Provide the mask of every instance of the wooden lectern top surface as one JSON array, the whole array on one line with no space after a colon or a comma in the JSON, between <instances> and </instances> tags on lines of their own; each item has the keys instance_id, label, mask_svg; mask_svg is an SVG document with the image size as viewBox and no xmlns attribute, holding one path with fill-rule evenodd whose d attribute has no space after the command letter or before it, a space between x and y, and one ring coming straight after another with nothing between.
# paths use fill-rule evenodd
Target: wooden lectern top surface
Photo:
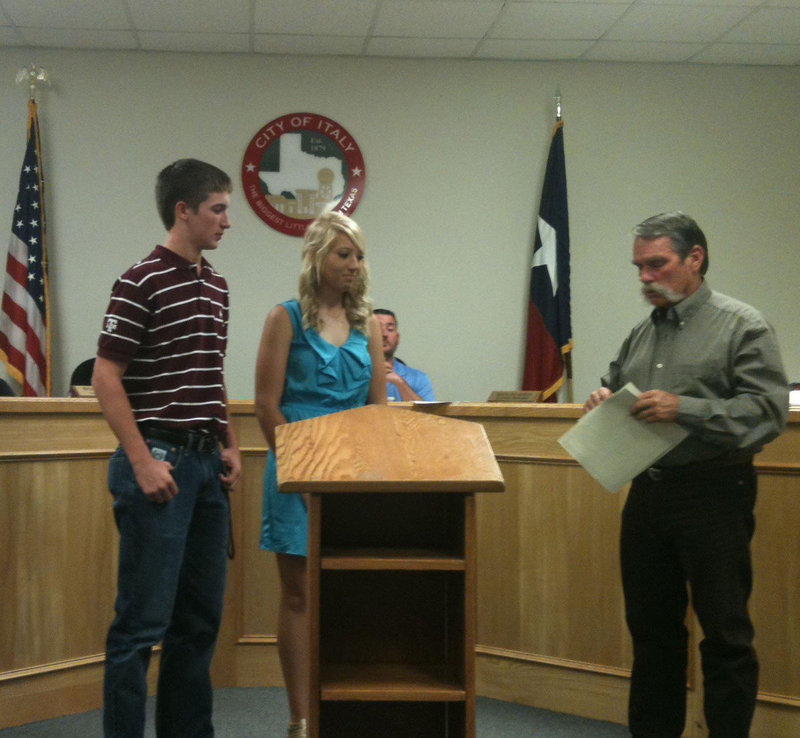
<instances>
[{"instance_id":1,"label":"wooden lectern top surface","mask_svg":"<svg viewBox=\"0 0 800 738\"><path fill-rule=\"evenodd\" d=\"M276 448L278 487L281 492L478 492L504 491L504 481L483 426L477 423L378 405L367 406L277 426L276 431Z\"/></svg>"}]
</instances>

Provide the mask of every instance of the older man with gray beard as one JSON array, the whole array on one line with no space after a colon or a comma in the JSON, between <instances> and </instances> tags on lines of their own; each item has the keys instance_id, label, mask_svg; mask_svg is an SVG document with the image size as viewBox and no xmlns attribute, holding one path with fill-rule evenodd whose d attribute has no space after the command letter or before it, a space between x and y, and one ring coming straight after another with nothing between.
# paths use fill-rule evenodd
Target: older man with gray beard
<instances>
[{"instance_id":1,"label":"older man with gray beard","mask_svg":"<svg viewBox=\"0 0 800 738\"><path fill-rule=\"evenodd\" d=\"M704 707L710 738L744 738L748 735L756 700L758 668L747 604L752 586L750 543L754 529L756 482L752 456L784 430L788 414L788 386L774 333L762 315L752 307L711 290L704 278L708 265L707 238L692 217L676 212L653 216L634 228L633 263L638 270L644 296L655 309L627 337L598 390L592 393L583 408L588 412L630 381L642 390L630 412L644 422L676 422L690 432L687 438L652 467L634 479L622 514L621 561L627 623L633 639L634 657L629 703L629 726L634 737L680 737L686 716L687 631L684 622L688 601L687 582L704 637L700 645L704 678Z\"/></svg>"}]
</instances>

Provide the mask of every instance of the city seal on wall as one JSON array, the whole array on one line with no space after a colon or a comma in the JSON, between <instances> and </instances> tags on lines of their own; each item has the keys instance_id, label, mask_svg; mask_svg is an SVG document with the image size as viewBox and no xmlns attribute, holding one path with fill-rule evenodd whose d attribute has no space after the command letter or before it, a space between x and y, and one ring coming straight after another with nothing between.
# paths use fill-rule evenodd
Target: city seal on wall
<instances>
[{"instance_id":1,"label":"city seal on wall","mask_svg":"<svg viewBox=\"0 0 800 738\"><path fill-rule=\"evenodd\" d=\"M321 213L332 210L351 216L362 197L365 183L365 168L363 156L356 142L346 129L331 119L312 113L291 113L272 120L258 131L247 146L242 165L242 181L246 197L256 214L271 227L285 234L303 236L309 223Z\"/></svg>"}]
</instances>

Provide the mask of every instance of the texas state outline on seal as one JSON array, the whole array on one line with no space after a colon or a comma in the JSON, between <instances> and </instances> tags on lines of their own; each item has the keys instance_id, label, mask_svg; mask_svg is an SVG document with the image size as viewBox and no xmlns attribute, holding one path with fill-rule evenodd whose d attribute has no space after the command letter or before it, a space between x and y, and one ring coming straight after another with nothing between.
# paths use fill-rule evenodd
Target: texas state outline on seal
<instances>
[{"instance_id":1,"label":"texas state outline on seal","mask_svg":"<svg viewBox=\"0 0 800 738\"><path fill-rule=\"evenodd\" d=\"M290 113L270 121L257 132L248 145L242 162L242 181L246 198L257 215L272 228L288 235L303 236L309 223L321 213L332 210L351 216L364 193L365 177L364 157L352 136L343 126L326 117L312 113Z\"/></svg>"}]
</instances>

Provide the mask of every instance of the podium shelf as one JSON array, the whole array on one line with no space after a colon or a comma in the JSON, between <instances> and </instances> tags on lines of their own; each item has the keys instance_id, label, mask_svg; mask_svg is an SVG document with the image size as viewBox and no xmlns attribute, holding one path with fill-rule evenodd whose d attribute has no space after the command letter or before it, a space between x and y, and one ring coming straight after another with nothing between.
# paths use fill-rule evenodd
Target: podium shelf
<instances>
[{"instance_id":1,"label":"podium shelf","mask_svg":"<svg viewBox=\"0 0 800 738\"><path fill-rule=\"evenodd\" d=\"M465 701L467 694L465 687L446 666L430 664L336 664L321 663L320 668L320 696L323 701L373 701L454 702Z\"/></svg>"},{"instance_id":2,"label":"podium shelf","mask_svg":"<svg viewBox=\"0 0 800 738\"><path fill-rule=\"evenodd\" d=\"M465 571L465 561L463 557L435 549L399 548L351 547L324 549L321 556L321 569L326 570L408 570L431 571Z\"/></svg>"}]
</instances>

